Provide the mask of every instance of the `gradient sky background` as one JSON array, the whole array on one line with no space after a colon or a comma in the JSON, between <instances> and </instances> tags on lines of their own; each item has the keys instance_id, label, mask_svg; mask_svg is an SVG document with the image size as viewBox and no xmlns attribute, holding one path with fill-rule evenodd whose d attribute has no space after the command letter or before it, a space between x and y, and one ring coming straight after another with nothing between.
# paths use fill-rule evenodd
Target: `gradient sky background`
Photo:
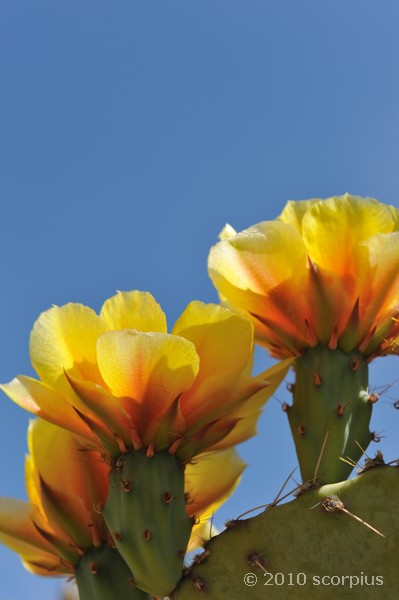
<instances>
[{"instance_id":1,"label":"gradient sky background","mask_svg":"<svg viewBox=\"0 0 399 600\"><path fill-rule=\"evenodd\" d=\"M205 269L208 251L226 221L238 229L278 216L286 200L354 193L399 206L399 117L398 38L399 6L397 0L338 0L331 2L316 0L179 0L117 1L89 0L15 0L0 3L0 162L1 210L0 381L6 382L19 373L33 375L28 356L29 331L39 313L52 305L79 301L96 309L117 290L149 289L163 306L171 325L190 300L218 301ZM260 422L260 435L241 447L241 454L249 464L240 489L217 516L217 526L251 507L271 500L296 463L286 418L276 400L271 399ZM0 495L25 497L23 471L28 415L1 395ZM17 556L0 546L0 600L56 600L59 580L45 580L25 572ZM381 447L389 460L397 457L394 446L399 414L391 404L399 396L398 388L391 388L376 407L372 429L385 434ZM385 385L396 379L396 359L380 359L372 368L372 385ZM256 372L267 367L265 355L258 353ZM280 401L287 398L285 388L276 394Z\"/></svg>"}]
</instances>

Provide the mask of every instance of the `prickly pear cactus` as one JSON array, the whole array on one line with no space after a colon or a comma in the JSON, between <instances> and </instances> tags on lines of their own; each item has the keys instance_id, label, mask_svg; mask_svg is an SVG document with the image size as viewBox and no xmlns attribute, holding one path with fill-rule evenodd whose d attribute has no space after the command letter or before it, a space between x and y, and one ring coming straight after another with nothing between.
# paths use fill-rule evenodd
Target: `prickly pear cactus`
<instances>
[{"instance_id":1,"label":"prickly pear cactus","mask_svg":"<svg viewBox=\"0 0 399 600\"><path fill-rule=\"evenodd\" d=\"M83 556L76 570L76 578L81 600L109 600L112 598L120 598L126 600L150 600L151 597L146 593L136 588L129 569L117 551L109 546L106 545L101 547L93 549Z\"/></svg>"},{"instance_id":2,"label":"prickly pear cactus","mask_svg":"<svg viewBox=\"0 0 399 600\"><path fill-rule=\"evenodd\" d=\"M193 523L187 514L184 490L184 471L175 457L165 452L156 453L150 457L141 451L128 451L117 460L110 476L110 487L108 499L103 512L104 517L118 550L131 570L131 576L137 587L156 596L167 596L175 587L182 574L183 563Z\"/></svg>"},{"instance_id":3,"label":"prickly pear cactus","mask_svg":"<svg viewBox=\"0 0 399 600\"><path fill-rule=\"evenodd\" d=\"M332 483L341 481L347 478L369 444L372 438L369 428L372 408L371 396L368 392L368 366L363 357L356 351L347 354L338 349L332 350L327 347L320 346L307 350L296 362L296 381L293 387L293 405L287 408L289 421L295 444L303 481L312 480L316 474L318 483ZM343 462L340 458L349 458L353 465Z\"/></svg>"},{"instance_id":4,"label":"prickly pear cactus","mask_svg":"<svg viewBox=\"0 0 399 600\"><path fill-rule=\"evenodd\" d=\"M246 598L261 600L268 598L279 600L332 599L395 599L399 588L399 572L397 561L399 550L399 520L397 516L399 492L399 467L382 466L369 469L352 480L323 486L306 492L287 504L271 507L258 516L245 520L231 522L226 530L206 544L203 553L197 556L192 567L175 593L174 600L239 600Z\"/></svg>"}]
</instances>

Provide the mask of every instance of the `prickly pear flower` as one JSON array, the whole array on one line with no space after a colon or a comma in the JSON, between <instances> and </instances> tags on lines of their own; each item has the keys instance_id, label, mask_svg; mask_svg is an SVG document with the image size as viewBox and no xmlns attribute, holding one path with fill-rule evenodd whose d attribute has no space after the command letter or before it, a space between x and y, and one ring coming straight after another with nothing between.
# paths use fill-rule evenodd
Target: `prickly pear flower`
<instances>
[{"instance_id":1,"label":"prickly pear flower","mask_svg":"<svg viewBox=\"0 0 399 600\"><path fill-rule=\"evenodd\" d=\"M45 576L76 576L80 587L86 588L85 582L88 575L96 575L96 560L103 560L111 565L118 564L117 578L124 578L126 587L119 581L125 597L137 599L150 598L138 589L135 593L130 591L133 576L114 548L115 544L102 516L102 510L107 498L109 489L109 466L98 451L81 445L75 435L48 422L39 419L31 421L28 432L29 454L26 458L26 485L28 502L7 498L0 498L0 542L8 546L20 555L27 569L34 573ZM245 465L233 447L223 451L203 454L187 465L184 474L184 484L187 514L195 520L189 544L189 550L198 547L209 530L209 520L238 484ZM81 589L82 600L91 596Z\"/></svg>"},{"instance_id":2,"label":"prickly pear flower","mask_svg":"<svg viewBox=\"0 0 399 600\"><path fill-rule=\"evenodd\" d=\"M83 452L76 438L67 431L41 420L35 420L30 423L28 431L29 454L26 458L25 467L26 488L29 501L25 502L14 499L0 498L0 541L18 553L29 570L37 574L51 576L72 574L81 557L89 548L109 543L110 538L99 509L106 501L108 490L108 476L109 468L97 453L92 451Z\"/></svg>"},{"instance_id":3,"label":"prickly pear flower","mask_svg":"<svg viewBox=\"0 0 399 600\"><path fill-rule=\"evenodd\" d=\"M228 225L221 234L221 241L211 249L208 263L210 276L222 299L254 323L256 340L278 358L294 357L295 383L292 387L293 404L286 407L304 481L331 483L347 477L374 436L369 429L372 405L378 397L368 392L368 364L375 356L398 352L399 316L399 210L370 198L346 195L322 200L289 202L277 220L259 223L238 234Z\"/></svg>"},{"instance_id":4,"label":"prickly pear flower","mask_svg":"<svg viewBox=\"0 0 399 600\"><path fill-rule=\"evenodd\" d=\"M229 226L222 233L220 242L211 249L209 260L209 274L222 298L237 308L254 322L256 340L268 348L276 358L299 356L306 348L323 345L333 349L337 347L347 353L357 348L364 357L371 359L377 355L397 352L399 301L399 210L370 198L346 195L323 200L317 199L288 203L277 220L259 223L239 233Z\"/></svg>"},{"instance_id":5,"label":"prickly pear flower","mask_svg":"<svg viewBox=\"0 0 399 600\"><path fill-rule=\"evenodd\" d=\"M149 293L134 291L117 294L105 302L99 315L85 305L73 304L52 308L40 315L33 328L30 341L31 361L41 380L20 376L1 387L10 398L29 411L73 432L90 443L103 446L110 455L117 456L129 448L151 452L167 450L187 460L205 451L229 447L252 436L261 407L285 376L289 365L284 363L257 377L249 377L246 368L252 352L253 328L248 320L218 305L191 302L172 328L171 333L167 333L166 318L160 306Z\"/></svg>"}]
</instances>

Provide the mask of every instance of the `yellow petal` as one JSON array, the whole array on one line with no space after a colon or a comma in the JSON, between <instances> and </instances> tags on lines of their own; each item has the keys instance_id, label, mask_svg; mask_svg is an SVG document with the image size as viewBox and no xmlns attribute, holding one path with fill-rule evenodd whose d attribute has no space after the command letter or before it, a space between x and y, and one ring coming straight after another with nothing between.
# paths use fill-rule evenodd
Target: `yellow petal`
<instances>
[{"instance_id":1,"label":"yellow petal","mask_svg":"<svg viewBox=\"0 0 399 600\"><path fill-rule=\"evenodd\" d=\"M83 406L83 409L78 408L91 419L95 420L100 426L105 424L105 434L108 429L111 434L116 434L121 439L126 441L130 439L130 434L132 423L131 415L127 414L123 406L123 400L116 398L104 388L96 384L89 382L76 379L68 375L68 380ZM114 445L118 446L116 440Z\"/></svg>"},{"instance_id":2,"label":"yellow petal","mask_svg":"<svg viewBox=\"0 0 399 600\"><path fill-rule=\"evenodd\" d=\"M64 371L80 379L85 379L101 383L96 363L96 342L98 338L106 329L105 325L93 310L80 304L70 304L60 307L55 306L40 315L33 327L30 339L30 352L32 364L39 376L43 381L65 393L69 392L69 385L64 376Z\"/></svg>"},{"instance_id":3,"label":"yellow petal","mask_svg":"<svg viewBox=\"0 0 399 600\"><path fill-rule=\"evenodd\" d=\"M100 316L109 330L132 329L136 329L143 332L167 332L166 317L160 306L149 292L133 291L128 292L119 292L104 303L100 313Z\"/></svg>"},{"instance_id":4,"label":"yellow petal","mask_svg":"<svg viewBox=\"0 0 399 600\"><path fill-rule=\"evenodd\" d=\"M292 225L277 221L272 222L262 222L234 236L218 243L211 250L208 263L210 276L219 290L225 295L229 301L233 301L224 291L224 286L226 281L239 290L248 290L261 295L282 282L298 274L298 269L302 272L306 271L307 260L305 247L299 234Z\"/></svg>"},{"instance_id":5,"label":"yellow petal","mask_svg":"<svg viewBox=\"0 0 399 600\"><path fill-rule=\"evenodd\" d=\"M98 339L98 364L103 378L113 394L118 397L129 397L143 405L143 410L148 422L169 405L181 394L193 384L199 368L199 358L192 343L183 338L162 333L143 333L126 329L119 331L111 331L104 334Z\"/></svg>"},{"instance_id":6,"label":"yellow petal","mask_svg":"<svg viewBox=\"0 0 399 600\"><path fill-rule=\"evenodd\" d=\"M0 385L0 388L18 405L39 417L41 417L59 426L90 439L92 436L91 432L79 417L73 408L60 393L53 389L49 386L42 382L26 376L18 376L8 383Z\"/></svg>"},{"instance_id":7,"label":"yellow petal","mask_svg":"<svg viewBox=\"0 0 399 600\"><path fill-rule=\"evenodd\" d=\"M219 238L221 240L227 239L231 237L232 237L237 234L237 232L230 224L226 224L221 232L220 231Z\"/></svg>"},{"instance_id":8,"label":"yellow petal","mask_svg":"<svg viewBox=\"0 0 399 600\"><path fill-rule=\"evenodd\" d=\"M266 383L262 380L257 378L245 376L235 376L228 373L220 375L208 377L202 381L200 386L195 386L187 392L182 395L180 403L182 416L184 417L187 429L188 428L190 432L193 427L198 428L213 419L224 417L230 418L233 410L247 402L250 397L261 389L266 387ZM265 393L264 403L269 396Z\"/></svg>"},{"instance_id":9,"label":"yellow petal","mask_svg":"<svg viewBox=\"0 0 399 600\"><path fill-rule=\"evenodd\" d=\"M195 300L189 304L175 324L172 333L190 340L195 346L196 350L200 357L200 369L197 379L197 386L206 377L223 373L238 374L245 368L251 356L253 337L253 326L247 319L227 309L215 304L205 304Z\"/></svg>"},{"instance_id":10,"label":"yellow petal","mask_svg":"<svg viewBox=\"0 0 399 600\"><path fill-rule=\"evenodd\" d=\"M310 257L317 265L340 274L351 272L356 276L361 275L363 262L362 257L358 255L358 248L360 243L378 233L391 233L395 225L390 208L372 199L346 195L339 197L334 197L323 201L315 202L307 211L303 218L302 225L302 236Z\"/></svg>"},{"instance_id":11,"label":"yellow petal","mask_svg":"<svg viewBox=\"0 0 399 600\"><path fill-rule=\"evenodd\" d=\"M30 453L26 460L26 484L28 496L32 503L42 508L54 529L62 537L62 531L75 532L74 540L84 546L84 540L90 543L91 535L88 525L96 520L95 505L102 505L107 499L109 467L99 453L83 447L70 432L39 419L31 422L28 431L28 445Z\"/></svg>"},{"instance_id":12,"label":"yellow petal","mask_svg":"<svg viewBox=\"0 0 399 600\"><path fill-rule=\"evenodd\" d=\"M189 553L190 552L204 547L204 543L219 534L219 532L213 523L212 519L207 520L200 520L196 521L192 529L189 542L187 549Z\"/></svg>"},{"instance_id":13,"label":"yellow petal","mask_svg":"<svg viewBox=\"0 0 399 600\"><path fill-rule=\"evenodd\" d=\"M231 411L230 417L238 421L230 433L212 446L211 450L219 450L233 446L242 442L256 435L257 431L257 422L261 412L261 408L281 384L295 360L292 358L277 363L267 370L258 375L256 379L261 379L265 381L266 386L255 393L245 402L238 404L236 409Z\"/></svg>"},{"instance_id":14,"label":"yellow petal","mask_svg":"<svg viewBox=\"0 0 399 600\"><path fill-rule=\"evenodd\" d=\"M188 512L190 516L201 516L203 520L210 518L217 509L231 494L239 482L242 473L246 465L239 456L235 449L230 449L226 451L206 453L198 456L193 463L189 463L186 467L185 474L185 491L189 496L189 501L187 507Z\"/></svg>"},{"instance_id":15,"label":"yellow petal","mask_svg":"<svg viewBox=\"0 0 399 600\"><path fill-rule=\"evenodd\" d=\"M302 236L302 225L303 217L312 206L316 203L322 201L322 200L318 198L316 199L305 200L299 201L288 201L285 206L281 214L278 219L286 223L294 226Z\"/></svg>"},{"instance_id":16,"label":"yellow petal","mask_svg":"<svg viewBox=\"0 0 399 600\"><path fill-rule=\"evenodd\" d=\"M34 524L33 520L35 515L34 510L30 504L14 498L0 498L0 542L6 545L26 560L37 560L41 557L47 557L53 553L52 547L40 534Z\"/></svg>"}]
</instances>

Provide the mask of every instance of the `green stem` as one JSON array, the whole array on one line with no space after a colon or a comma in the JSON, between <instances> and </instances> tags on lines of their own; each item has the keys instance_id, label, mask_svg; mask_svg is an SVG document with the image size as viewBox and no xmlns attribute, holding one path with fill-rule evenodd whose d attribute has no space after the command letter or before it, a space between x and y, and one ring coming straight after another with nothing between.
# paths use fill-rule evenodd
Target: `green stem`
<instances>
[{"instance_id":1,"label":"green stem","mask_svg":"<svg viewBox=\"0 0 399 600\"><path fill-rule=\"evenodd\" d=\"M117 550L106 545L99 547L90 549L81 559L76 569L76 578L80 600L115 600L116 598L126 600L150 600L151 596L135 587L130 570L119 554Z\"/></svg>"},{"instance_id":2,"label":"green stem","mask_svg":"<svg viewBox=\"0 0 399 600\"><path fill-rule=\"evenodd\" d=\"M323 345L308 350L296 362L296 380L293 391L293 404L288 411L288 417L298 456L303 481L315 481L322 484L337 482L348 478L354 466L363 454L372 438L369 428L372 407L368 392L368 366L361 354L356 351L347 354L338 349L333 350ZM350 464L340 459L349 460Z\"/></svg>"},{"instance_id":3,"label":"green stem","mask_svg":"<svg viewBox=\"0 0 399 600\"><path fill-rule=\"evenodd\" d=\"M130 568L137 586L155 596L168 596L182 576L183 562L192 528L192 520L187 516L184 489L184 470L175 457L165 452L156 453L150 458L144 452L130 450L118 459L110 475L110 486L108 499L103 512L104 518L118 550Z\"/></svg>"}]
</instances>

